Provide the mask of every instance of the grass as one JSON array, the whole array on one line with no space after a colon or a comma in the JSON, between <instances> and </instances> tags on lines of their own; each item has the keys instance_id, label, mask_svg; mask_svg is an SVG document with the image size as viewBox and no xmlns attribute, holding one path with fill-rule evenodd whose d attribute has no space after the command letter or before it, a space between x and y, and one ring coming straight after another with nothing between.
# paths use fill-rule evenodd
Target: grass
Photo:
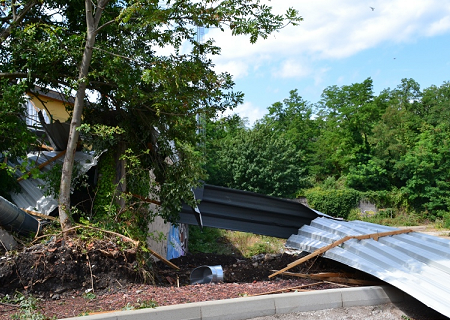
<instances>
[{"instance_id":1,"label":"grass","mask_svg":"<svg viewBox=\"0 0 450 320\"><path fill-rule=\"evenodd\" d=\"M211 253L231 255L233 254L248 257L263 253L278 253L283 252L285 240L273 237L266 236L243 232L212 228L205 227L202 231L198 226L189 226L189 252L196 253L200 252L205 253Z\"/></svg>"},{"instance_id":2,"label":"grass","mask_svg":"<svg viewBox=\"0 0 450 320\"><path fill-rule=\"evenodd\" d=\"M427 219L428 215L421 215L413 213L396 212L391 209L380 210L376 213L370 214L366 216L362 215L358 209L353 209L348 216L348 220L359 220L382 225L398 227L403 226L415 226L424 225L430 228L441 230L446 230L450 229L450 215L448 214L441 217L436 218L433 220Z\"/></svg>"}]
</instances>

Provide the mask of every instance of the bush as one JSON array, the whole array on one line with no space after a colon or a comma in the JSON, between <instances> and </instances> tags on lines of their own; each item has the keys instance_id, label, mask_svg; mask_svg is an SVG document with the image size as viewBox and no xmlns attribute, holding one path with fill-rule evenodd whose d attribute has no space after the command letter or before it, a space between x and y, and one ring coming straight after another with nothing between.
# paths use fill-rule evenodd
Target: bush
<instances>
[{"instance_id":1,"label":"bush","mask_svg":"<svg viewBox=\"0 0 450 320\"><path fill-rule=\"evenodd\" d=\"M398 210L404 209L408 207L407 202L403 194L400 190L396 188L392 188L391 190L367 191L361 194L361 199L364 199L372 203L374 203L377 208L394 208Z\"/></svg>"},{"instance_id":2,"label":"bush","mask_svg":"<svg viewBox=\"0 0 450 320\"><path fill-rule=\"evenodd\" d=\"M351 209L356 208L361 198L360 192L352 189L330 189L324 190L317 187L305 191L305 195L310 206L316 210L334 217L338 217L347 219Z\"/></svg>"}]
</instances>

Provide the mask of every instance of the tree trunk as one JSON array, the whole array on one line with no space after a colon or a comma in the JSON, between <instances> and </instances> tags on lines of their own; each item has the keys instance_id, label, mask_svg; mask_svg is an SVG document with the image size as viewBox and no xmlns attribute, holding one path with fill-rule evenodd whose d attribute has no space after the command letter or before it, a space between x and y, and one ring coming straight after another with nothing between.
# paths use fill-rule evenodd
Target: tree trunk
<instances>
[{"instance_id":1,"label":"tree trunk","mask_svg":"<svg viewBox=\"0 0 450 320\"><path fill-rule=\"evenodd\" d=\"M92 58L92 54L99 22L105 6L110 0L99 1L94 15L92 3L90 0L85 0L86 17L87 27L87 34L85 47L79 73L78 80L79 84L76 95L75 100L72 120L70 126L69 137L64 161L62 171L59 201L59 216L63 234L72 226L71 219L70 197L71 181L75 154L78 142L79 134L77 129L81 124L81 120L84 104L85 95L87 84L87 77Z\"/></svg>"}]
</instances>

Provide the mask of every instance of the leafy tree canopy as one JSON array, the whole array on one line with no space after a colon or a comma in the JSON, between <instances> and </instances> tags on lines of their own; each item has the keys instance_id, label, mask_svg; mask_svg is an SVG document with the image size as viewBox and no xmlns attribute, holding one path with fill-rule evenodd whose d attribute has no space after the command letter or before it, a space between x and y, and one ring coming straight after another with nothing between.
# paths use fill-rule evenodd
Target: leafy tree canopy
<instances>
[{"instance_id":1,"label":"leafy tree canopy","mask_svg":"<svg viewBox=\"0 0 450 320\"><path fill-rule=\"evenodd\" d=\"M211 39L200 43L196 38L197 27L228 29L235 35L248 35L250 43L262 38L290 23L295 25L302 20L297 11L291 8L283 15L273 14L270 7L257 0L208 0L204 1L168 0L103 0L93 1L31 0L20 2L2 1L0 33L0 49L2 53L0 68L1 91L12 83L22 85L24 89L33 90L35 85L76 93L68 150L63 168L60 196L60 216L63 228L69 227L68 196L73 164L73 151L76 145L82 118L85 125L82 129L87 136L102 126L123 128L122 133L114 137L129 149L128 159L142 168L154 170L160 184L158 195L163 204L162 216L169 220L175 220L182 199L190 199L190 188L195 185L203 173L199 159L194 148L198 142L196 115L200 114L207 119L242 102L243 93L232 91L233 83L230 73L216 73L210 56L220 54L220 50ZM162 49L172 48L171 53L161 55ZM90 141L99 142L100 135ZM91 93L87 103L86 90Z\"/></svg>"}]
</instances>

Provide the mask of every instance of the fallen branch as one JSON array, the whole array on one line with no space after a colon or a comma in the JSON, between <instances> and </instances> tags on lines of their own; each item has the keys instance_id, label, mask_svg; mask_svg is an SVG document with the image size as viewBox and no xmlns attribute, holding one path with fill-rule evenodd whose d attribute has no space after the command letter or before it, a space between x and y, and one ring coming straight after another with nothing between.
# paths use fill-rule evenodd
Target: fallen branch
<instances>
[{"instance_id":1,"label":"fallen branch","mask_svg":"<svg viewBox=\"0 0 450 320\"><path fill-rule=\"evenodd\" d=\"M0 305L2 305L11 307L16 308L20 308L20 305L12 304L8 303L0 302Z\"/></svg>"},{"instance_id":2,"label":"fallen branch","mask_svg":"<svg viewBox=\"0 0 450 320\"><path fill-rule=\"evenodd\" d=\"M254 294L248 296L257 296L271 294L277 293L281 293L284 291L290 291L294 290L301 291L312 291L310 290L302 290L302 288L310 287L316 285L323 284L323 282L317 282L315 283L307 284L299 286L292 287L286 288L281 289L267 292Z\"/></svg>"},{"instance_id":3,"label":"fallen branch","mask_svg":"<svg viewBox=\"0 0 450 320\"><path fill-rule=\"evenodd\" d=\"M120 237L122 240L133 243L136 248L139 244L139 241L136 241L130 238L118 233L99 228L87 226L83 226L79 225L80 226L75 226L64 231L65 232L69 232L78 229L83 228L90 229L102 232L107 233ZM177 270L181 269L180 268L157 253L151 249L147 248L148 251L157 258L167 265ZM45 237L54 236L58 237L58 236L62 235L62 231L61 233L51 235L47 235L39 237L34 237L36 238L32 241L34 242L41 238Z\"/></svg>"},{"instance_id":4,"label":"fallen branch","mask_svg":"<svg viewBox=\"0 0 450 320\"><path fill-rule=\"evenodd\" d=\"M340 277L355 278L353 274L341 272L326 272L313 274L297 273L288 272L284 272L283 275L294 276L304 278L312 279L321 280L325 278L336 277ZM271 271L275 272L278 270L273 270Z\"/></svg>"},{"instance_id":5,"label":"fallen branch","mask_svg":"<svg viewBox=\"0 0 450 320\"><path fill-rule=\"evenodd\" d=\"M111 231L95 227L86 226L82 225L84 226L79 225L81 226L76 226L68 229L63 232L68 232L81 228L89 229L94 230L105 233L111 234L120 238L125 241L130 242L136 246L136 248L139 244L139 241L134 240L128 237L118 233ZM61 234L62 236L62 232L58 234Z\"/></svg>"},{"instance_id":6,"label":"fallen branch","mask_svg":"<svg viewBox=\"0 0 450 320\"><path fill-rule=\"evenodd\" d=\"M342 276L338 273L329 273L328 274L333 276L327 276L326 277L327 273L319 274L305 274L288 272L284 272L283 275L292 276L316 280L321 280L333 283L340 283L358 285L379 285L383 283L381 281L361 280L363 279L349 278L345 277L345 274L341 274Z\"/></svg>"},{"instance_id":7,"label":"fallen branch","mask_svg":"<svg viewBox=\"0 0 450 320\"><path fill-rule=\"evenodd\" d=\"M405 230L400 230L385 232L369 234L356 236L347 236L328 245L321 248L306 256L291 263L286 267L268 276L271 278L292 268L302 263L331 249L349 240L354 239L362 240L365 239L374 239L376 242L381 237L394 235L413 232L413 229L403 229Z\"/></svg>"},{"instance_id":8,"label":"fallen branch","mask_svg":"<svg viewBox=\"0 0 450 320\"><path fill-rule=\"evenodd\" d=\"M130 242L136 247L139 245L139 241L134 240L121 234L111 231L99 228L87 226L78 225L68 229L63 232L68 232L76 230L81 228L90 229L110 234L120 237L121 239L125 241ZM51 234L38 237L34 238L33 243L39 239L41 238L54 236L57 237L62 235L62 232L55 234Z\"/></svg>"},{"instance_id":9,"label":"fallen branch","mask_svg":"<svg viewBox=\"0 0 450 320\"><path fill-rule=\"evenodd\" d=\"M94 281L93 277L92 268L90 261L89 254L86 254L88 265L90 270L91 282L91 287L92 293L95 293L94 288Z\"/></svg>"}]
</instances>

